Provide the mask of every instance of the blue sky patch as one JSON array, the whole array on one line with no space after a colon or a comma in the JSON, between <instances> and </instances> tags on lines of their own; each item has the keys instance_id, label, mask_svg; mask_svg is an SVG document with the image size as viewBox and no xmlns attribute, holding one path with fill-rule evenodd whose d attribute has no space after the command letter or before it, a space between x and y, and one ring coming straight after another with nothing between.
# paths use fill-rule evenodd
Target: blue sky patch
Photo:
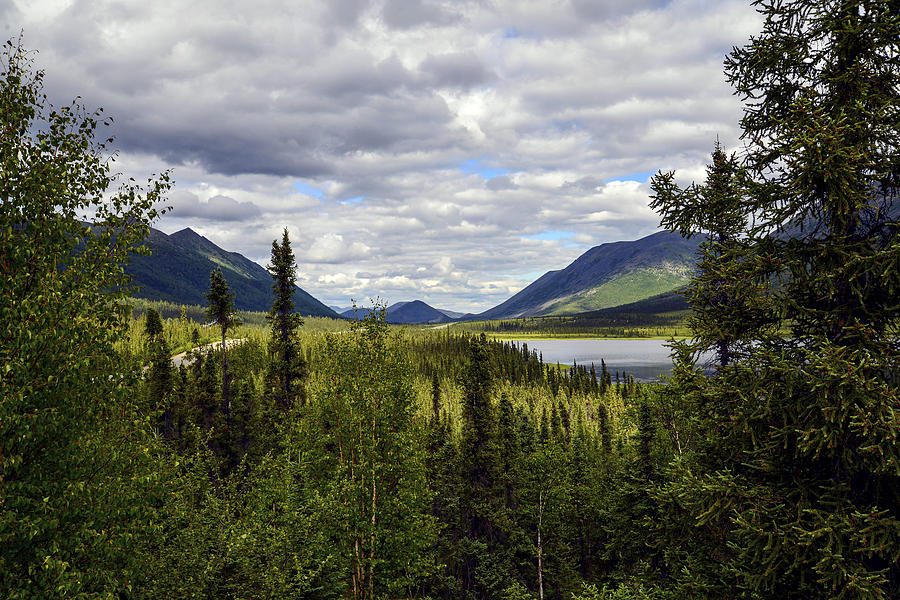
<instances>
[{"instance_id":1,"label":"blue sky patch","mask_svg":"<svg viewBox=\"0 0 900 600\"><path fill-rule=\"evenodd\" d=\"M561 231L557 230L546 230L541 232L542 233L521 236L530 239L537 239L545 241L557 241L575 236L574 232Z\"/></svg>"},{"instance_id":2,"label":"blue sky patch","mask_svg":"<svg viewBox=\"0 0 900 600\"><path fill-rule=\"evenodd\" d=\"M486 181L498 176L507 174L510 170L503 168L488 168L482 164L484 159L469 159L461 164L459 168L465 173L476 173L482 176Z\"/></svg>"},{"instance_id":3,"label":"blue sky patch","mask_svg":"<svg viewBox=\"0 0 900 600\"><path fill-rule=\"evenodd\" d=\"M323 200L325 195L323 190L314 187L308 184L301 182L295 182L294 187L297 192L303 194L318 198Z\"/></svg>"},{"instance_id":4,"label":"blue sky patch","mask_svg":"<svg viewBox=\"0 0 900 600\"><path fill-rule=\"evenodd\" d=\"M513 39L517 38L521 35L517 29L513 27L508 27L510 28L505 29L503 37L507 39Z\"/></svg>"},{"instance_id":5,"label":"blue sky patch","mask_svg":"<svg viewBox=\"0 0 900 600\"><path fill-rule=\"evenodd\" d=\"M360 203L366 197L360 196L356 197L355 197L344 200L345 205L346 204L353 203Z\"/></svg>"},{"instance_id":6,"label":"blue sky patch","mask_svg":"<svg viewBox=\"0 0 900 600\"><path fill-rule=\"evenodd\" d=\"M625 175L607 180L607 183L622 181L631 181L641 183L647 182L657 171L653 170L654 171L649 171L636 173Z\"/></svg>"}]
</instances>

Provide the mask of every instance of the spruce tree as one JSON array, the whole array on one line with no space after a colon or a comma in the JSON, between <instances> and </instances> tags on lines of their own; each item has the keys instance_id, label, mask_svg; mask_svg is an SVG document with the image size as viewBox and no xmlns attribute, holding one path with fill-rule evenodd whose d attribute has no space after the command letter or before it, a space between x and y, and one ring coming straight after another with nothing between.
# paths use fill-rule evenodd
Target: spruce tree
<instances>
[{"instance_id":1,"label":"spruce tree","mask_svg":"<svg viewBox=\"0 0 900 600\"><path fill-rule=\"evenodd\" d=\"M742 256L752 281L768 290L756 307L760 314L746 326L767 325L748 338L746 354L697 389L701 402L720 406L732 425L709 433L712 440L695 466L682 465L681 475L663 492L675 514L684 508L697 525L711 531L706 555L726 564L713 579L689 578L683 585L695 585L709 596L793 598L888 598L900 595L900 467L897 321L900 284L897 193L900 180L900 6L897 2L768 0L755 3L765 18L765 31L743 48L735 49L726 62L726 75L746 104L742 125L746 147L747 197L742 206L748 225Z\"/></svg>"},{"instance_id":2,"label":"spruce tree","mask_svg":"<svg viewBox=\"0 0 900 600\"><path fill-rule=\"evenodd\" d=\"M210 273L210 292L206 294L209 304L206 314L220 327L221 333L222 369L222 394L224 409L227 423L230 409L229 394L229 380L227 366L226 332L237 324L234 313L234 294L229 288L220 268Z\"/></svg>"},{"instance_id":3,"label":"spruce tree","mask_svg":"<svg viewBox=\"0 0 900 600\"><path fill-rule=\"evenodd\" d=\"M461 380L464 390L462 413L463 423L460 443L461 513L463 533L467 539L462 546L462 585L467 591L480 597L486 597L488 592L483 585L492 561L490 555L497 538L497 521L503 506L498 469L499 457L497 438L497 415L492 400L494 381L491 349L483 333L479 338L472 339L469 344L469 356Z\"/></svg>"},{"instance_id":4,"label":"spruce tree","mask_svg":"<svg viewBox=\"0 0 900 600\"><path fill-rule=\"evenodd\" d=\"M155 341L159 335L163 334L163 324L159 314L153 307L147 309L145 320L145 334L153 341Z\"/></svg>"},{"instance_id":5,"label":"spruce tree","mask_svg":"<svg viewBox=\"0 0 900 600\"><path fill-rule=\"evenodd\" d=\"M168 345L163 339L151 343L151 363L148 376L149 389L152 406L163 411L161 428L163 436L167 438L173 438L174 432L173 415L169 400L169 396L173 386L173 366Z\"/></svg>"},{"instance_id":6,"label":"spruce tree","mask_svg":"<svg viewBox=\"0 0 900 600\"><path fill-rule=\"evenodd\" d=\"M274 239L272 245L271 264L267 267L273 279L273 302L267 318L272 327L272 334L269 348L271 356L270 375L273 381L275 399L278 406L285 410L289 409L297 398L302 400L303 394L302 380L305 375L306 367L301 348L297 339L297 330L303 323L302 317L294 312L295 307L293 297L296 287L296 262L290 243L287 228L284 228L281 243Z\"/></svg>"},{"instance_id":7,"label":"spruce tree","mask_svg":"<svg viewBox=\"0 0 900 600\"><path fill-rule=\"evenodd\" d=\"M748 217L746 213L747 199L745 176L735 154L727 155L717 140L707 171L707 179L703 185L693 184L683 189L674 182L675 172L659 173L651 179L652 196L650 206L661 214L661 226L678 232L686 238L704 234L696 272L686 294L693 310L687 322L697 337L691 342L676 342L698 356L701 352L713 351L718 366L726 366L743 350L744 341L763 325L766 316L759 303L764 294L765 285L753 281L747 273L746 249L743 245Z\"/></svg>"}]
</instances>

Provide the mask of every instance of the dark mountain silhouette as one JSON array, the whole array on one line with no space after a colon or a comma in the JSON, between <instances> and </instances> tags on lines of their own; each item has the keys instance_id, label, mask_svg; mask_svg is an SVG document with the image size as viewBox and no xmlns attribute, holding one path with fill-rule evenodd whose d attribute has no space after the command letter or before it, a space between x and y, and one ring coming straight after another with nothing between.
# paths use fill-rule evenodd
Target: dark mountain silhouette
<instances>
[{"instance_id":1,"label":"dark mountain silhouette","mask_svg":"<svg viewBox=\"0 0 900 600\"><path fill-rule=\"evenodd\" d=\"M137 286L136 297L190 305L207 305L210 272L220 267L230 288L235 294L235 308L239 310L268 311L272 301L272 278L265 268L238 253L225 251L207 239L188 228L169 235L152 228L146 242L151 251L151 256L133 256L126 270L132 277L133 284ZM294 295L296 311L304 315L338 318L338 314L297 286Z\"/></svg>"},{"instance_id":2,"label":"dark mountain silhouette","mask_svg":"<svg viewBox=\"0 0 900 600\"><path fill-rule=\"evenodd\" d=\"M453 319L441 311L432 307L420 300L404 302L399 302L386 307L386 322L396 324L417 324L430 323L435 324L453 321ZM346 318L355 318L362 319L369 315L371 308L358 308L345 311L340 315Z\"/></svg>"}]
</instances>

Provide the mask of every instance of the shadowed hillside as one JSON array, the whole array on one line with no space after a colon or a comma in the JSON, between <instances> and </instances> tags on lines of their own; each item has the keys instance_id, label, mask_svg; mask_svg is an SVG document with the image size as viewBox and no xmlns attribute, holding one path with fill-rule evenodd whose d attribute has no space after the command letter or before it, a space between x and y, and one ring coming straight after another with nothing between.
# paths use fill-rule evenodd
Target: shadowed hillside
<instances>
[{"instance_id":1,"label":"shadowed hillside","mask_svg":"<svg viewBox=\"0 0 900 600\"><path fill-rule=\"evenodd\" d=\"M272 278L265 268L237 253L223 250L207 239L187 228L170 235L152 228L146 243L153 253L149 256L133 256L126 270L132 277L134 285L139 287L134 296L154 300L163 300L180 304L206 305L210 272L219 267L235 297L235 307L239 310L266 311L270 308L272 300ZM338 318L338 314L298 287L294 294L295 309L299 314Z\"/></svg>"}]
</instances>

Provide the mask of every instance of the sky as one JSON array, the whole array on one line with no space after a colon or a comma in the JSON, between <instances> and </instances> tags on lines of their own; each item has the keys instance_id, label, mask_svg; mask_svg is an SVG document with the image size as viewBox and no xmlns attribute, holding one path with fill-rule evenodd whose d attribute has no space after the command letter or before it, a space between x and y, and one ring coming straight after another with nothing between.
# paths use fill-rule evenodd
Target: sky
<instances>
[{"instance_id":1,"label":"sky","mask_svg":"<svg viewBox=\"0 0 900 600\"><path fill-rule=\"evenodd\" d=\"M54 105L65 105L78 95L88 108L102 107L114 120L115 170L139 180L169 168L175 184L164 205L172 207L154 226L169 234L189 226L223 248L267 265L273 240L287 227L298 264L298 284L326 304L344 306L378 297L389 303L419 299L442 309L479 313L505 300L548 270L561 269L594 245L643 237L659 230L659 218L648 208L651 174L675 169L681 182L700 181L717 137L728 150L739 151L741 104L727 84L722 67L726 54L761 30L761 21L748 0L254 0L0 0L0 31L6 39L20 36L45 74L45 89Z\"/></svg>"}]
</instances>

